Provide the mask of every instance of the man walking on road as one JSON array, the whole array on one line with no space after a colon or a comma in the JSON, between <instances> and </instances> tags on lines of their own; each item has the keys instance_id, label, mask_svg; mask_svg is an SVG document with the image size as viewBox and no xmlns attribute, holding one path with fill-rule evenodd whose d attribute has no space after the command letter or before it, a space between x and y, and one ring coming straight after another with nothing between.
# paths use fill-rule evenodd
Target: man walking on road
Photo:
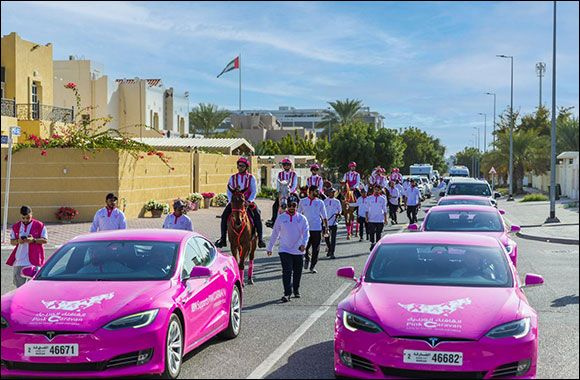
<instances>
[{"instance_id":1,"label":"man walking on road","mask_svg":"<svg viewBox=\"0 0 580 380\"><path fill-rule=\"evenodd\" d=\"M97 211L94 217L92 226L90 232L126 229L126 219L124 213L117 208L118 197L112 193L106 195L106 207L103 208Z\"/></svg>"},{"instance_id":2,"label":"man walking on road","mask_svg":"<svg viewBox=\"0 0 580 380\"><path fill-rule=\"evenodd\" d=\"M174 213L167 216L164 222L163 227L164 229L168 229L185 230L193 232L194 231L192 222L190 218L186 215L184 213L185 204L180 200L174 202L173 207L174 209Z\"/></svg>"},{"instance_id":3,"label":"man walking on road","mask_svg":"<svg viewBox=\"0 0 580 380\"><path fill-rule=\"evenodd\" d=\"M280 238L279 252L282 268L282 275L284 290L284 295L281 299L282 302L289 302L293 291L295 298L300 298L300 283L302 272L303 258L309 236L309 227L307 219L295 211L299 201L297 195L291 195L288 199L288 205L287 212L279 216L276 220L270 241L267 248L267 255L271 257L273 248Z\"/></svg>"},{"instance_id":4,"label":"man walking on road","mask_svg":"<svg viewBox=\"0 0 580 380\"><path fill-rule=\"evenodd\" d=\"M389 215L393 224L397 224L397 210L399 206L399 200L400 196L399 189L395 185L393 181L389 181L389 185L387 194L388 198L388 203Z\"/></svg>"},{"instance_id":5,"label":"man walking on road","mask_svg":"<svg viewBox=\"0 0 580 380\"><path fill-rule=\"evenodd\" d=\"M366 229L366 239L368 240L370 239L368 225L366 221L366 213L368 206L366 202L367 196L367 191L362 185L360 188L361 196L357 199L357 203L356 203L358 219L359 231L359 242L363 242L363 237L365 234Z\"/></svg>"},{"instance_id":6,"label":"man walking on road","mask_svg":"<svg viewBox=\"0 0 580 380\"><path fill-rule=\"evenodd\" d=\"M324 203L328 216L328 223L330 231L330 236L325 238L326 243L329 248L327 255L330 259L335 259L335 252L337 229L337 220L339 215L342 214L342 207L341 202L334 198L335 194L334 188L330 189L328 194L329 196L324 202Z\"/></svg>"},{"instance_id":7,"label":"man walking on road","mask_svg":"<svg viewBox=\"0 0 580 380\"><path fill-rule=\"evenodd\" d=\"M10 244L16 246L6 262L7 266L13 266L13 284L18 288L26 283L27 278L21 276L21 270L26 267L33 265L38 268L44 264L45 254L43 245L47 243L47 230L43 223L33 219L32 209L28 206L22 206L20 210L21 220L12 226L10 238Z\"/></svg>"},{"instance_id":8,"label":"man walking on road","mask_svg":"<svg viewBox=\"0 0 580 380\"><path fill-rule=\"evenodd\" d=\"M379 240L380 240L384 225L388 223L387 212L387 201L384 195L381 195L381 188L379 185L375 185L373 195L368 197L366 201L367 203L366 221L369 225L371 245L370 249L371 251Z\"/></svg>"},{"instance_id":9,"label":"man walking on road","mask_svg":"<svg viewBox=\"0 0 580 380\"><path fill-rule=\"evenodd\" d=\"M409 224L417 223L417 212L421 205L421 196L420 191L417 187L414 179L411 179L411 187L407 191L406 196L406 200L405 204L407 209L407 215L409 219Z\"/></svg>"},{"instance_id":10,"label":"man walking on road","mask_svg":"<svg viewBox=\"0 0 580 380\"><path fill-rule=\"evenodd\" d=\"M299 204L297 212L304 215L307 218L310 230L310 235L307 246L304 264L304 269L307 269L310 262L310 273L317 273L315 267L317 263L318 259L320 244L322 236L322 225L321 220L323 221L326 235L328 234L328 229L327 214L324 202L317 197L317 186L310 186L308 197L301 200ZM308 250L312 246L312 256L310 257Z\"/></svg>"}]
</instances>

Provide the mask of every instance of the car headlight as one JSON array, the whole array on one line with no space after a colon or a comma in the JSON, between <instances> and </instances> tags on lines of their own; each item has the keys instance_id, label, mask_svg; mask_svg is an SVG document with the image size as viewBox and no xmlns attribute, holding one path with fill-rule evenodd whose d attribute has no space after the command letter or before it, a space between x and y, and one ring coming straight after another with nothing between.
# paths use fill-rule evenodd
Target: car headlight
<instances>
[{"instance_id":1,"label":"car headlight","mask_svg":"<svg viewBox=\"0 0 580 380\"><path fill-rule=\"evenodd\" d=\"M486 335L488 337L494 339L506 338L507 337L521 338L525 336L529 333L530 329L530 318L525 318L523 319L507 323L496 327L490 330Z\"/></svg>"},{"instance_id":2,"label":"car headlight","mask_svg":"<svg viewBox=\"0 0 580 380\"><path fill-rule=\"evenodd\" d=\"M109 330L118 330L126 328L139 328L147 326L151 324L155 319L158 313L159 309L154 309L147 311L138 313L126 316L115 320L107 324L102 328Z\"/></svg>"},{"instance_id":3,"label":"car headlight","mask_svg":"<svg viewBox=\"0 0 580 380\"><path fill-rule=\"evenodd\" d=\"M9 327L9 323L7 321L4 317L1 317L1 329L3 329Z\"/></svg>"},{"instance_id":4,"label":"car headlight","mask_svg":"<svg viewBox=\"0 0 580 380\"><path fill-rule=\"evenodd\" d=\"M345 311L343 313L343 323L346 328L351 331L355 332L358 330L360 330L371 333L378 333L383 331L381 327L376 323L368 319L352 313Z\"/></svg>"}]
</instances>

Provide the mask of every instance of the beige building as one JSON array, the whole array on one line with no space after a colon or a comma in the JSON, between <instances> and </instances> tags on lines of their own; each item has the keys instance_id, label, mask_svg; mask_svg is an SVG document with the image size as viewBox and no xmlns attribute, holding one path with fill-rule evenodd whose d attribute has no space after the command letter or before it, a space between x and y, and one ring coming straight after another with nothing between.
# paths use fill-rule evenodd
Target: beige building
<instances>
[{"instance_id":1,"label":"beige building","mask_svg":"<svg viewBox=\"0 0 580 380\"><path fill-rule=\"evenodd\" d=\"M23 137L32 134L44 137L48 136L67 123L72 123L75 111L71 108L56 107L53 101L54 76L53 69L53 48L51 42L44 45L22 39L14 32L1 38L2 94L2 134L6 134L9 126L17 125L21 127Z\"/></svg>"},{"instance_id":2,"label":"beige building","mask_svg":"<svg viewBox=\"0 0 580 380\"><path fill-rule=\"evenodd\" d=\"M232 114L230 117L230 122L234 128L242 129L239 136L248 140L256 145L261 142L266 140L270 140L277 142L281 140L289 134L293 136L297 132L300 137L304 138L310 135L315 143L316 135L314 131L309 131L302 127L282 127L280 123L275 116L269 113L263 114L255 113L253 114Z\"/></svg>"}]
</instances>

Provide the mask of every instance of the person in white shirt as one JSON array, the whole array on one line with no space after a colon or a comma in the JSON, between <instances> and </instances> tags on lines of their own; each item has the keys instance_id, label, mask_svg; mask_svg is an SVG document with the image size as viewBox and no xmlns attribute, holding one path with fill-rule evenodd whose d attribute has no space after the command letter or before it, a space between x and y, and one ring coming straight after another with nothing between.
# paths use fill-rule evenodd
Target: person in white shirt
<instances>
[{"instance_id":1,"label":"person in white shirt","mask_svg":"<svg viewBox=\"0 0 580 380\"><path fill-rule=\"evenodd\" d=\"M407 210L407 215L409 219L409 223L412 224L417 223L417 212L421 205L421 198L420 191L417 187L414 179L411 179L411 187L407 190L405 203Z\"/></svg>"},{"instance_id":2,"label":"person in white shirt","mask_svg":"<svg viewBox=\"0 0 580 380\"><path fill-rule=\"evenodd\" d=\"M180 200L174 202L173 206L174 210L174 213L169 215L166 217L162 228L168 229L184 230L194 232L192 220L188 216L184 214L185 204Z\"/></svg>"},{"instance_id":3,"label":"person in white shirt","mask_svg":"<svg viewBox=\"0 0 580 380\"><path fill-rule=\"evenodd\" d=\"M317 190L317 186L310 186L308 197L300 200L297 212L304 215L307 218L310 230L309 231L310 235L306 250L304 265L304 269L307 269L310 262L310 273L317 273L315 267L318 260L319 250L322 234L322 223L324 223L325 235L328 234L327 212L323 201L316 196ZM310 258L309 249L312 246L312 254Z\"/></svg>"},{"instance_id":4,"label":"person in white shirt","mask_svg":"<svg viewBox=\"0 0 580 380\"><path fill-rule=\"evenodd\" d=\"M297 195L291 195L288 199L288 207L286 213L280 215L277 219L274 225L272 234L267 249L267 255L271 257L273 248L280 238L279 253L282 266L282 275L284 290L284 295L280 301L285 302L289 302L293 291L295 298L300 298L300 283L302 272L303 258L309 236L309 226L306 217L296 212L296 208L299 201Z\"/></svg>"},{"instance_id":5,"label":"person in white shirt","mask_svg":"<svg viewBox=\"0 0 580 380\"><path fill-rule=\"evenodd\" d=\"M106 207L99 210L95 214L90 232L126 229L126 219L124 213L117 208L118 197L112 193L106 195Z\"/></svg>"},{"instance_id":6,"label":"person in white shirt","mask_svg":"<svg viewBox=\"0 0 580 380\"><path fill-rule=\"evenodd\" d=\"M399 191L398 206L399 212L402 213L403 211L402 205L403 203L404 188L399 180L397 180L395 186L398 190Z\"/></svg>"},{"instance_id":7,"label":"person in white shirt","mask_svg":"<svg viewBox=\"0 0 580 380\"><path fill-rule=\"evenodd\" d=\"M366 217L367 205L365 201L368 197L367 196L367 191L365 187L361 186L360 189L361 196L357 200L357 204L356 202L358 216L359 234L359 242L362 242L366 229L366 240L370 240L368 225L366 221Z\"/></svg>"},{"instance_id":8,"label":"person in white shirt","mask_svg":"<svg viewBox=\"0 0 580 380\"><path fill-rule=\"evenodd\" d=\"M382 189L386 188L388 184L388 176L387 178L385 169L381 169L378 169L378 176L375 180L374 186L375 185L379 185L381 188Z\"/></svg>"},{"instance_id":9,"label":"person in white shirt","mask_svg":"<svg viewBox=\"0 0 580 380\"><path fill-rule=\"evenodd\" d=\"M403 189L402 196L403 194L402 200L403 200L402 204L403 204L405 211L406 209L406 199L407 199L406 195L407 191L411 188L410 180L409 178L405 178L402 183Z\"/></svg>"},{"instance_id":10,"label":"person in white shirt","mask_svg":"<svg viewBox=\"0 0 580 380\"><path fill-rule=\"evenodd\" d=\"M313 164L310 169L312 174L307 180L307 187L313 186L313 185L318 187L319 196L322 200L326 199L326 195L323 192L323 181L322 177L318 174L320 168L317 164Z\"/></svg>"},{"instance_id":11,"label":"person in white shirt","mask_svg":"<svg viewBox=\"0 0 580 380\"><path fill-rule=\"evenodd\" d=\"M361 196L360 195L360 193L358 189L360 184L361 184L361 179L360 175L357 171L356 173L356 168L357 164L354 161L349 163L349 171L343 175L343 180L348 183L349 187L354 193L355 197Z\"/></svg>"},{"instance_id":12,"label":"person in white shirt","mask_svg":"<svg viewBox=\"0 0 580 380\"><path fill-rule=\"evenodd\" d=\"M395 185L393 181L389 181L389 185L387 189L389 215L393 224L397 224L397 210L399 206L399 196L400 198L399 189Z\"/></svg>"},{"instance_id":13,"label":"person in white shirt","mask_svg":"<svg viewBox=\"0 0 580 380\"><path fill-rule=\"evenodd\" d=\"M295 194L297 190L298 186L298 181L297 174L291 169L293 164L291 159L287 158L282 160L282 166L284 170L278 173L277 180L277 186L278 194L281 194L281 181L286 181L289 190L289 194ZM272 207L272 218L266 222L266 226L272 228L278 215L280 211L280 199L277 197Z\"/></svg>"},{"instance_id":14,"label":"person in white shirt","mask_svg":"<svg viewBox=\"0 0 580 380\"><path fill-rule=\"evenodd\" d=\"M372 251L376 244L380 239L384 225L388 223L387 214L387 200L385 196L381 195L382 188L375 184L374 190L374 194L368 197L365 201L367 205L366 217L366 221L369 225L371 246L370 249Z\"/></svg>"},{"instance_id":15,"label":"person in white shirt","mask_svg":"<svg viewBox=\"0 0 580 380\"><path fill-rule=\"evenodd\" d=\"M325 238L328 249L327 257L330 257L331 259L335 259L335 253L336 239L338 223L338 217L343 213L341 202L335 199L335 191L333 188L329 190L328 197L324 202L324 203L328 217L328 223L330 232L330 236Z\"/></svg>"}]
</instances>

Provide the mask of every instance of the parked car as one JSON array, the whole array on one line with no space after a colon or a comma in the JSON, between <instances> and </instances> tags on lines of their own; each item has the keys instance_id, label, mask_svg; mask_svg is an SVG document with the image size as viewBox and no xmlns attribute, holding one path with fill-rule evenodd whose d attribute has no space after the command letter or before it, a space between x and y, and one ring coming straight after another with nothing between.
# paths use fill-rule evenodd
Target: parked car
<instances>
[{"instance_id":1,"label":"parked car","mask_svg":"<svg viewBox=\"0 0 580 380\"><path fill-rule=\"evenodd\" d=\"M36 273L36 267L25 267L21 274L33 278L20 288L1 296L2 335L1 348L2 361L1 376L100 377L119 377L156 374L175 379L180 373L183 356L217 334L233 339L240 333L242 294L239 269L235 259L218 251L210 241L200 234L179 230L151 229L111 231L89 234L74 238L64 245Z\"/></svg>"},{"instance_id":2,"label":"parked car","mask_svg":"<svg viewBox=\"0 0 580 380\"><path fill-rule=\"evenodd\" d=\"M502 244L495 238L477 235L435 232L388 235L380 241L372 252L360 277L356 279L353 267L339 268L337 276L357 281L354 288L337 306L335 322L334 347L334 366L336 377L366 378L535 378L538 353L538 315L528 302L522 288L543 284L543 277L527 273L524 284L520 282L516 268L510 261Z\"/></svg>"},{"instance_id":3,"label":"parked car","mask_svg":"<svg viewBox=\"0 0 580 380\"><path fill-rule=\"evenodd\" d=\"M436 231L457 232L469 234L487 235L498 239L505 247L510 256L511 261L517 267L517 242L510 237L509 233L519 231L520 227L515 225L509 226L505 223L501 211L488 205L484 206L474 205L450 205L446 206L437 206L430 208L422 224L418 227L414 225L409 226L409 229L418 229L421 231Z\"/></svg>"}]
</instances>

